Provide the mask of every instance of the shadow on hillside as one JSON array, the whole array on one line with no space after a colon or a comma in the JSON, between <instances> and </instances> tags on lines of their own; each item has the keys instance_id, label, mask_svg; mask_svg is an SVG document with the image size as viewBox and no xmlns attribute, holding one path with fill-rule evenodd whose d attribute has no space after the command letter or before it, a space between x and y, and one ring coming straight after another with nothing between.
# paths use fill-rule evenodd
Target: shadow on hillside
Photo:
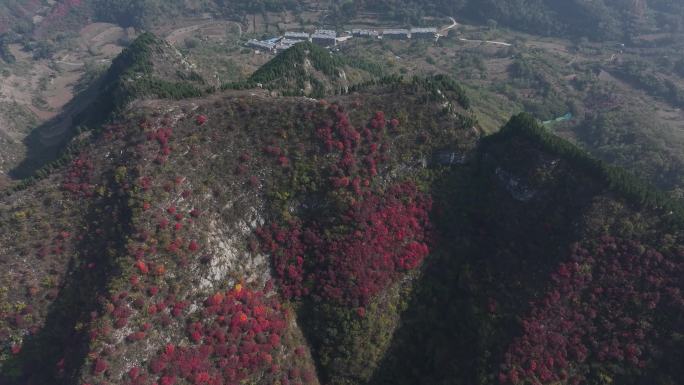
<instances>
[{"instance_id":1,"label":"shadow on hillside","mask_svg":"<svg viewBox=\"0 0 684 385\"><path fill-rule=\"evenodd\" d=\"M491 375L496 374L504 353L514 337L520 334L519 318L529 311L529 301L543 293L550 273L560 261L568 257L570 245L581 237L576 226L589 207L597 191L579 191L568 186L561 180L543 200L524 203L516 201L501 189L489 168L484 174L472 176L470 171L456 171L435 186L435 205L445 212L435 219L439 240L426 264L422 277L415 284L415 290L389 348L369 381L370 385L461 384L497 383Z\"/></svg>"},{"instance_id":2,"label":"shadow on hillside","mask_svg":"<svg viewBox=\"0 0 684 385\"><path fill-rule=\"evenodd\" d=\"M87 113L98 93L99 82L96 82L87 89L77 95L65 105L62 112L48 121L33 129L23 142L27 149L27 153L23 161L9 172L10 177L14 179L23 179L31 177L39 170L59 158L72 138L78 133L77 127L85 123ZM94 117L93 121L97 121L99 117Z\"/></svg>"},{"instance_id":3,"label":"shadow on hillside","mask_svg":"<svg viewBox=\"0 0 684 385\"><path fill-rule=\"evenodd\" d=\"M89 328L92 313L99 310L98 298L107 294L107 285L110 279L118 275L114 260L106 250L123 250L131 214L123 199L117 197L89 205L85 220L89 227L85 231L83 240L75 245L76 255L72 258L60 287L58 296L50 306L43 328L33 335L26 336L19 354L10 357L0 369L0 385L76 385L89 351ZM103 215L103 210L106 206L107 215Z\"/></svg>"}]
</instances>

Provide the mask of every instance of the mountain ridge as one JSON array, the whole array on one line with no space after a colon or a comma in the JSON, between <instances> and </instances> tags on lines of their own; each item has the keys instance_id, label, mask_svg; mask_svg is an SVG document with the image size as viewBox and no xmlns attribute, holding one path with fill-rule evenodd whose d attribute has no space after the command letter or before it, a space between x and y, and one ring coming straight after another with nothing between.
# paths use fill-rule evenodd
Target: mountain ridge
<instances>
[{"instance_id":1,"label":"mountain ridge","mask_svg":"<svg viewBox=\"0 0 684 385\"><path fill-rule=\"evenodd\" d=\"M311 59L311 46L299 45L266 67L263 87L188 94L169 89L176 81L202 85L174 51L166 50L152 35L144 35L118 58L102 82L108 108L95 108L93 129L74 138L69 153L35 180L0 197L0 380L9 384L230 384L243 382L293 384L473 383L494 384L617 383L632 384L655 378L658 384L674 383L682 371L672 358L680 348L684 313L681 211L663 198L549 132L527 114L515 115L499 133L484 137L470 106L468 91L448 76L372 79L339 92L332 85L321 91L325 98L289 96L301 73L288 68ZM318 70L334 79L339 63L325 55Z\"/></svg>"}]
</instances>

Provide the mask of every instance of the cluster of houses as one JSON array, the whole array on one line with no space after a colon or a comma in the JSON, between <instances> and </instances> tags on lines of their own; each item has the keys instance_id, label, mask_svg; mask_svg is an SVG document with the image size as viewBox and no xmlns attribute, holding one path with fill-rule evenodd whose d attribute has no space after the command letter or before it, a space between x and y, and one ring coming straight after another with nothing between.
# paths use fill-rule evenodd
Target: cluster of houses
<instances>
[{"instance_id":1,"label":"cluster of houses","mask_svg":"<svg viewBox=\"0 0 684 385\"><path fill-rule=\"evenodd\" d=\"M337 32L333 30L319 29L310 34L306 32L286 32L284 36L263 40L252 39L248 41L247 46L260 50L271 52L279 52L288 49L298 42L309 41L315 44L325 47L335 47L340 43L354 37L398 40L421 39L435 40L439 38L437 28L412 28L410 29L387 29L381 30L359 29L354 29L350 32L346 32L338 36Z\"/></svg>"},{"instance_id":2,"label":"cluster of houses","mask_svg":"<svg viewBox=\"0 0 684 385\"><path fill-rule=\"evenodd\" d=\"M308 41L326 47L336 46L340 40L336 31L323 29L317 29L314 33L310 34L306 32L286 32L283 36L265 40L260 40L252 39L248 41L247 46L257 49L272 52L280 52L288 49L299 42Z\"/></svg>"}]
</instances>

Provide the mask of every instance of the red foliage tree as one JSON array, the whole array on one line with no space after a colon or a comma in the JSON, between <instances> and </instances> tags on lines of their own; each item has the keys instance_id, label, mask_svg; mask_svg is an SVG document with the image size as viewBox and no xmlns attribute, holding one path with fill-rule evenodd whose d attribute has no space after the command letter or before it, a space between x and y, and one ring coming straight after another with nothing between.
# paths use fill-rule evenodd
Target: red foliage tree
<instances>
[{"instance_id":1,"label":"red foliage tree","mask_svg":"<svg viewBox=\"0 0 684 385\"><path fill-rule=\"evenodd\" d=\"M195 384L241 383L265 375L276 376L270 371L274 356L279 353L281 336L287 327L286 314L277 301L277 297L267 295L262 291L251 290L238 285L235 289L224 292L217 292L206 299L200 321L188 323L187 331L192 344L188 346L178 346L168 343L149 364L149 370L159 377L159 384L173 384L180 380Z\"/></svg>"},{"instance_id":2,"label":"red foliage tree","mask_svg":"<svg viewBox=\"0 0 684 385\"><path fill-rule=\"evenodd\" d=\"M658 332L655 327L658 314L681 314L684 310L684 299L679 288L684 268L681 258L665 255L632 241L621 240L605 236L592 252L579 246L575 247L571 261L560 265L552 277L553 284L546 296L534 305L529 316L522 321L523 335L516 339L506 353L499 381L505 384L550 384L559 383L578 384L583 383L591 365L604 364L608 368L618 366L640 368L648 366L648 353L656 351Z\"/></svg>"},{"instance_id":3,"label":"red foliage tree","mask_svg":"<svg viewBox=\"0 0 684 385\"><path fill-rule=\"evenodd\" d=\"M63 189L75 195L85 197L89 197L93 196L94 188L92 181L94 170L94 166L91 160L86 155L81 155L72 161L62 184L62 189Z\"/></svg>"},{"instance_id":4,"label":"red foliage tree","mask_svg":"<svg viewBox=\"0 0 684 385\"><path fill-rule=\"evenodd\" d=\"M283 225L272 224L257 231L263 251L271 255L275 272L284 296L288 298L298 298L312 293L325 299L351 306L365 306L371 297L410 270L416 269L429 252L427 244L429 228L428 214L432 203L410 183L394 185L382 192L373 190L371 181L378 173L379 164L383 159L381 154L386 148L383 142L386 122L384 112L377 112L366 129L356 130L340 106L332 104L327 111L335 119L323 122L315 133L327 158L334 162L323 172L329 176L328 194L338 194L338 190L344 191L351 190L355 195L354 199L344 200L332 199L338 206L323 213L316 213L317 220L307 224L295 219ZM266 147L266 152L273 155L281 154L279 146Z\"/></svg>"},{"instance_id":5,"label":"red foliage tree","mask_svg":"<svg viewBox=\"0 0 684 385\"><path fill-rule=\"evenodd\" d=\"M103 373L107 370L108 366L107 362L100 358L97 358L94 363L93 366L93 373L97 375Z\"/></svg>"}]
</instances>

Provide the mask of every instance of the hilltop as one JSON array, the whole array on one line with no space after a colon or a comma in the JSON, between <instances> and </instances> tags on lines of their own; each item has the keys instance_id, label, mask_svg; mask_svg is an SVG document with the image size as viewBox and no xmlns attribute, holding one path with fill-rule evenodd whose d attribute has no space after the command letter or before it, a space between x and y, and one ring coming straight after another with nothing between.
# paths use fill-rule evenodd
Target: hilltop
<instances>
[{"instance_id":1,"label":"hilltop","mask_svg":"<svg viewBox=\"0 0 684 385\"><path fill-rule=\"evenodd\" d=\"M227 84L223 87L236 89L260 87L275 91L282 95L321 97L332 94L348 92L352 85L363 83L382 77L383 73L381 68L376 64L357 60L353 61L338 55L334 55L326 49L309 42L302 42L283 52L251 74L247 81L233 84Z\"/></svg>"}]
</instances>

